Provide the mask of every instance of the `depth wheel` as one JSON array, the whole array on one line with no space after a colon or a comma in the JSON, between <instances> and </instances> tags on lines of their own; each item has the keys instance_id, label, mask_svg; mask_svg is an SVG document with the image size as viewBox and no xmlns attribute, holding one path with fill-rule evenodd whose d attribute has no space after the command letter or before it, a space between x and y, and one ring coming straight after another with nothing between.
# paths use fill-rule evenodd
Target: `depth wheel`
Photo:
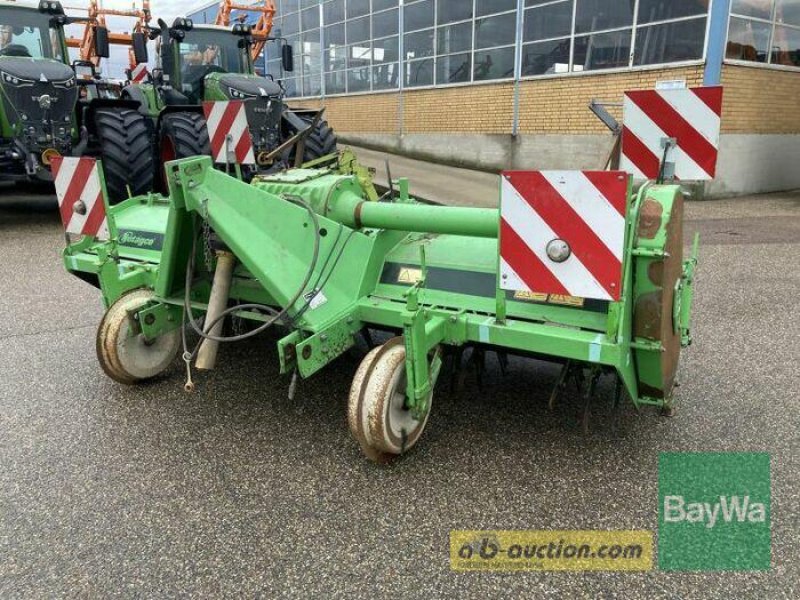
<instances>
[{"instance_id":1,"label":"depth wheel","mask_svg":"<svg viewBox=\"0 0 800 600\"><path fill-rule=\"evenodd\" d=\"M406 452L415 445L427 424L432 396L428 401L428 411L421 420L414 419L410 410L405 407L406 377L405 359L406 355L403 339L396 337L370 352L361 363L352 383L348 403L348 421L351 431L367 457L375 462L386 463L396 456Z\"/></svg>"},{"instance_id":2,"label":"depth wheel","mask_svg":"<svg viewBox=\"0 0 800 600\"><path fill-rule=\"evenodd\" d=\"M175 359L181 347L181 337L180 330L176 329L162 335L150 342L146 341L142 335L131 335L131 314L151 300L153 293L149 290L135 290L122 296L113 303L104 316L98 329L96 343L97 356L103 370L109 377L122 384L129 385L154 377L166 370Z\"/></svg>"}]
</instances>

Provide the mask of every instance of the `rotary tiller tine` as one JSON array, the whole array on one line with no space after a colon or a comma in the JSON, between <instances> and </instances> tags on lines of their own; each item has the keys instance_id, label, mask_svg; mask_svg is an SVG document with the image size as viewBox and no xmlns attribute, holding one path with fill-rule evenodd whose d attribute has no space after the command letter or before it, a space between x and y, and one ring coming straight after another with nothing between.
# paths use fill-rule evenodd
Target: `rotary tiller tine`
<instances>
[{"instance_id":1,"label":"rotary tiller tine","mask_svg":"<svg viewBox=\"0 0 800 600\"><path fill-rule=\"evenodd\" d=\"M548 404L549 410L554 410L555 402L560 394L566 386L568 376L572 369L572 365L571 361L567 361L563 365L556 383L551 393Z\"/></svg>"},{"instance_id":2,"label":"rotary tiller tine","mask_svg":"<svg viewBox=\"0 0 800 600\"><path fill-rule=\"evenodd\" d=\"M497 350L496 353L497 358L500 368L502 376L506 376L508 372L509 364L509 360L507 352L501 350Z\"/></svg>"},{"instance_id":3,"label":"rotary tiller tine","mask_svg":"<svg viewBox=\"0 0 800 600\"><path fill-rule=\"evenodd\" d=\"M584 435L588 435L589 429L590 411L593 397L595 393L598 380L600 375L600 371L596 369L592 369L586 389L584 397L585 402L580 421L582 430Z\"/></svg>"}]
</instances>

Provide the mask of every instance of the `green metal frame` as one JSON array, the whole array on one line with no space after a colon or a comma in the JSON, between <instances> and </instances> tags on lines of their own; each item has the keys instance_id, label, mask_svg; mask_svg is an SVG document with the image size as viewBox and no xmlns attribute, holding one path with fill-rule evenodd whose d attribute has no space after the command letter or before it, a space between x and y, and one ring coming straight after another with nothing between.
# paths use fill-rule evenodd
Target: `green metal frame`
<instances>
[{"instance_id":1,"label":"green metal frame","mask_svg":"<svg viewBox=\"0 0 800 600\"><path fill-rule=\"evenodd\" d=\"M66 248L64 261L69 271L96 274L106 304L135 287L149 287L155 292L153 301L140 311L138 319L142 333L151 339L181 325L185 274L191 252L206 223L239 260L231 293L232 302L256 302L288 310L293 330L278 342L281 373L296 371L303 377L312 376L354 345L354 338L365 326L402 331L406 350L407 403L417 416L424 415L441 366L441 347L473 344L585 365L594 370L616 372L635 404L668 407L671 399L642 396L638 380L657 382L661 374L641 371L655 368L643 358L660 356L664 348L656 341L633 336L633 316L636 298L645 292L639 271L653 261L662 260L667 220L654 238L643 240L637 230L643 200L657 202L668 216L681 191L674 185L647 186L629 195L624 254L622 294L618 302L568 306L551 299L526 301L499 289L497 264L499 215L497 209L464 209L418 204L405 192L393 203L370 201L356 169L344 174L330 169L299 169L245 183L215 170L207 156L168 163L169 198L152 195L134 198L108 210L116 231L136 230L164 236L161 250L120 244L119 235L107 243L84 239ZM673 321L687 345L697 244L676 285ZM193 309L199 313L206 309L214 266L198 248L191 296ZM310 281L325 283L310 289L293 306L288 306L309 268L315 236L314 222L305 208L288 200L300 197L314 212L320 230L319 258ZM241 319L264 320L257 312L239 311ZM454 291L441 283L445 279L465 287Z\"/></svg>"}]
</instances>

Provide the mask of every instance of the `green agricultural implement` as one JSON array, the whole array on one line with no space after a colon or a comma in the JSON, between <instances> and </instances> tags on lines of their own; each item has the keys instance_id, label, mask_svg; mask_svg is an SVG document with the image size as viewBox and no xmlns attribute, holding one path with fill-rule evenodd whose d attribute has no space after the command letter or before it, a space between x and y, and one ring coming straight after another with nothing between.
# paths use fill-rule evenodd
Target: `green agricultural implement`
<instances>
[{"instance_id":1,"label":"green agricultural implement","mask_svg":"<svg viewBox=\"0 0 800 600\"><path fill-rule=\"evenodd\" d=\"M327 168L295 169L243 181L215 169L207 156L168 162L168 195L141 195L106 207L104 235L71 239L63 255L67 270L100 289L107 310L97 333L97 354L108 377L128 385L158 376L181 355L187 369L187 389L193 389L192 370L214 368L219 342L250 338L275 324L283 333L277 343L281 374L305 378L315 375L355 345L358 337L373 329L397 334L369 352L355 374L349 396L348 425L367 457L381 463L412 448L431 414L433 393L446 354L467 348L533 357L563 365L554 398L572 378L584 380L587 403L601 374L616 378L616 404L626 393L635 406L671 410L680 349L690 343L689 322L697 244L690 259L683 261L683 198L679 186L648 183L633 193L628 175L621 172L508 172L501 177L501 210L434 206L413 200L406 180L396 180L396 193L380 201L370 200L360 177ZM595 231L617 257L609 269L603 250L586 250L589 237L564 210L549 218L559 192L568 197L575 176L595 186L579 197L574 209L590 224L598 213L612 225ZM560 233L534 238L526 227L538 217L519 219L514 211L534 209ZM253 323L247 333L223 336L223 320L232 316ZM76 197L60 198L63 207L83 201ZM535 262L542 276L526 271ZM543 177L554 187L544 192Z\"/></svg>"}]
</instances>

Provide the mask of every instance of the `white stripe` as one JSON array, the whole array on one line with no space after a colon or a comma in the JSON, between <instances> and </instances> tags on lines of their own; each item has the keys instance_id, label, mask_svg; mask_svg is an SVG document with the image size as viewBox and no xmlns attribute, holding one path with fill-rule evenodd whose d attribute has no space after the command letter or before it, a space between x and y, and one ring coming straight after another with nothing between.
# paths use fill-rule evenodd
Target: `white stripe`
<instances>
[{"instance_id":1,"label":"white stripe","mask_svg":"<svg viewBox=\"0 0 800 600\"><path fill-rule=\"evenodd\" d=\"M531 292L530 288L516 272L506 261L501 255L500 260L501 284L501 289L505 290Z\"/></svg>"},{"instance_id":2,"label":"white stripe","mask_svg":"<svg viewBox=\"0 0 800 600\"><path fill-rule=\"evenodd\" d=\"M220 125L220 122L228 105L228 102L220 101L222 102L213 102L206 121L209 140L213 140ZM225 146L223 143L221 150L213 157L215 162L225 162Z\"/></svg>"},{"instance_id":3,"label":"white stripe","mask_svg":"<svg viewBox=\"0 0 800 600\"><path fill-rule=\"evenodd\" d=\"M721 118L702 100L691 90L691 89L660 90L656 92L673 108L703 137L716 148L719 148L720 128Z\"/></svg>"},{"instance_id":4,"label":"white stripe","mask_svg":"<svg viewBox=\"0 0 800 600\"><path fill-rule=\"evenodd\" d=\"M70 183L81 159L78 157L63 157L61 161L61 166L54 182L59 206L62 206Z\"/></svg>"},{"instance_id":5,"label":"white stripe","mask_svg":"<svg viewBox=\"0 0 800 600\"><path fill-rule=\"evenodd\" d=\"M101 189L97 166L95 163L88 177L78 199L85 204L86 209L85 214L81 215L73 211L70 221L66 229L68 233L78 234L82 234L85 224L89 217L96 202L98 201L102 202L100 195Z\"/></svg>"},{"instance_id":6,"label":"white stripe","mask_svg":"<svg viewBox=\"0 0 800 600\"><path fill-rule=\"evenodd\" d=\"M558 237L542 218L529 205L507 179L502 177L501 216L521 238L525 244L565 288L569 294L578 297L611 300L611 297L591 273L574 254L563 263L556 263L550 260L546 253L546 245L552 240ZM534 290L529 291L545 292L546 290Z\"/></svg>"},{"instance_id":7,"label":"white stripe","mask_svg":"<svg viewBox=\"0 0 800 600\"><path fill-rule=\"evenodd\" d=\"M645 180L649 179L639 168L634 162L633 162L623 153L620 158L620 169L632 175L635 180ZM623 151L624 149L624 143L623 145Z\"/></svg>"},{"instance_id":8,"label":"white stripe","mask_svg":"<svg viewBox=\"0 0 800 600\"><path fill-rule=\"evenodd\" d=\"M661 160L663 156L662 139L670 137L643 111L626 95L624 107L625 126L649 149ZM670 150L668 154L668 160L675 163L675 175L682 180L698 181L712 179L705 171L688 155L679 146Z\"/></svg>"},{"instance_id":9,"label":"white stripe","mask_svg":"<svg viewBox=\"0 0 800 600\"><path fill-rule=\"evenodd\" d=\"M230 137L226 139L225 144L230 146L225 148L230 150L234 157L231 162L237 162L235 156L235 151L238 144L247 130L248 126L245 111L242 103L239 108L228 133ZM226 155L224 152L223 157L224 162Z\"/></svg>"},{"instance_id":10,"label":"white stripe","mask_svg":"<svg viewBox=\"0 0 800 600\"><path fill-rule=\"evenodd\" d=\"M541 171L542 175L598 237L613 255L621 262L623 256L625 225L625 219L609 201L586 176L582 171Z\"/></svg>"},{"instance_id":11,"label":"white stripe","mask_svg":"<svg viewBox=\"0 0 800 600\"><path fill-rule=\"evenodd\" d=\"M110 239L110 235L107 218L104 218L95 237L99 240L106 240Z\"/></svg>"}]
</instances>

